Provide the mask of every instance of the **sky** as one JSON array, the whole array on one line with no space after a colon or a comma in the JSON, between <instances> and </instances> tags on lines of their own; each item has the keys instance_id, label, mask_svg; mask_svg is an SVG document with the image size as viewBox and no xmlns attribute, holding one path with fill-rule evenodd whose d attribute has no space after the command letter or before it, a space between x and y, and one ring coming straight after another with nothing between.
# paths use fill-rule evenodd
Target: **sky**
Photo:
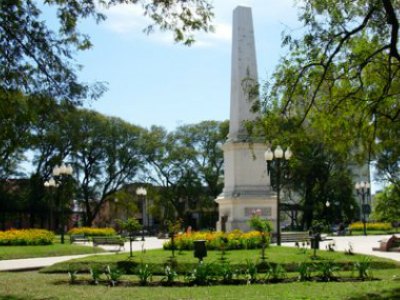
<instances>
[{"instance_id":1,"label":"sky","mask_svg":"<svg viewBox=\"0 0 400 300\"><path fill-rule=\"evenodd\" d=\"M102 11L107 16L106 20L97 25L94 20L84 20L79 25L80 32L90 35L94 48L76 54L76 63L83 66L78 76L82 81L90 83L105 82L108 89L99 100L84 103L85 107L109 116L119 117L132 124L147 128L153 125L161 126L170 131L181 125L198 123L207 120L223 121L229 119L230 92L232 15L234 8L240 5L251 7L253 18L259 81L263 82L271 76L280 59L287 53L287 49L281 47L282 32L287 31L295 35L301 33L302 27L298 20L299 8L296 4L300 0L210 0L214 7L214 33L204 33L200 32L195 34L196 43L190 47L175 43L171 33L156 31L147 36L143 31L152 21L144 16L140 5L118 5ZM382 184L372 181L372 192L382 188Z\"/></svg>"},{"instance_id":2,"label":"sky","mask_svg":"<svg viewBox=\"0 0 400 300\"><path fill-rule=\"evenodd\" d=\"M79 76L85 82L106 82L108 90L99 100L85 104L86 107L110 116L117 116L133 124L148 128L153 125L161 126L171 131L180 125L198 123L205 120L225 120L229 118L230 89L231 27L233 9L239 5L252 7L259 78L262 81L267 79L272 73L281 56L287 51L281 47L281 31L295 29L300 27L297 21L298 10L294 5L295 0L213 0L215 17L213 21L215 33L195 33L196 43L190 47L175 43L170 33L156 31L148 36L142 31L152 21L142 16L143 12L139 5L119 5L104 11L107 16L107 20L98 24L93 21L84 21L80 26L81 31L90 35L94 47L88 51L81 52L76 57L77 62L83 66Z\"/></svg>"}]
</instances>

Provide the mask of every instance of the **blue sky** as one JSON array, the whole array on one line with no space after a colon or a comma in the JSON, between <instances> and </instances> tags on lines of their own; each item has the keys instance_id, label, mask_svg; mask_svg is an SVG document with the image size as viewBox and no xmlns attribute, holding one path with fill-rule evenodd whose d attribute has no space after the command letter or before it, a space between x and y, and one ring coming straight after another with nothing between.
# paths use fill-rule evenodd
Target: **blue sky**
<instances>
[{"instance_id":1,"label":"blue sky","mask_svg":"<svg viewBox=\"0 0 400 300\"><path fill-rule=\"evenodd\" d=\"M104 11L108 19L98 25L93 21L86 21L80 25L81 31L90 35L94 46L91 50L80 53L76 58L78 63L84 66L79 77L86 82L102 81L107 82L108 90L100 99L84 106L110 116L117 116L133 124L148 128L152 125L159 125L171 130L182 124L191 124L206 120L224 120L229 119L231 34L232 11L238 5L252 6L256 44L259 79L263 80L272 74L274 67L285 52L281 47L281 34L284 29L298 29L297 16L298 11L294 6L294 0L213 0L215 16L214 23L215 33L196 33L197 44L189 47L174 43L171 34L157 31L147 36L142 30L151 22L141 14L144 14L139 6L129 5L120 5Z\"/></svg>"}]
</instances>

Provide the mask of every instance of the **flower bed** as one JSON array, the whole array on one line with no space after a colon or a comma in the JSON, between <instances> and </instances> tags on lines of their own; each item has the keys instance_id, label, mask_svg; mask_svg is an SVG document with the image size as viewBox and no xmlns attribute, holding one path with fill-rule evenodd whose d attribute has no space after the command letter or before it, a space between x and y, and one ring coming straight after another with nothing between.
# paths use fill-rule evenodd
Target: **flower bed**
<instances>
[{"instance_id":1,"label":"flower bed","mask_svg":"<svg viewBox=\"0 0 400 300\"><path fill-rule=\"evenodd\" d=\"M54 233L50 231L42 229L24 229L20 230L12 229L5 231L0 231L0 245L47 245L52 244L55 237Z\"/></svg>"},{"instance_id":2,"label":"flower bed","mask_svg":"<svg viewBox=\"0 0 400 300\"><path fill-rule=\"evenodd\" d=\"M227 250L240 249L250 249L261 248L261 237L260 233L256 231L252 231L244 233L239 230L235 230L229 233L219 232L199 232L181 233L176 236L174 241L176 249L183 250L193 250L194 240L206 240L206 246L208 250L218 250L223 249ZM163 246L165 250L171 250L172 246L171 241L167 241ZM269 245L269 237L266 244Z\"/></svg>"},{"instance_id":3,"label":"flower bed","mask_svg":"<svg viewBox=\"0 0 400 300\"><path fill-rule=\"evenodd\" d=\"M70 235L76 235L95 236L111 236L116 235L116 231L112 228L102 228L82 227L77 227L69 230L68 233Z\"/></svg>"},{"instance_id":4,"label":"flower bed","mask_svg":"<svg viewBox=\"0 0 400 300\"><path fill-rule=\"evenodd\" d=\"M367 230L387 231L394 229L390 223L378 222L367 222L366 224ZM362 231L364 227L363 222L356 222L349 225L349 229L353 231Z\"/></svg>"}]
</instances>

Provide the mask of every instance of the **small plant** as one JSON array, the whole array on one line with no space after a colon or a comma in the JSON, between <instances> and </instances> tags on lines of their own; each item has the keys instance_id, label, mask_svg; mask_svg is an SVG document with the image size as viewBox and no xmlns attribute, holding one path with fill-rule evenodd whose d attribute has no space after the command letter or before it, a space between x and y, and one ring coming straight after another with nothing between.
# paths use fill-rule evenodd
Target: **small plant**
<instances>
[{"instance_id":1,"label":"small plant","mask_svg":"<svg viewBox=\"0 0 400 300\"><path fill-rule=\"evenodd\" d=\"M141 264L139 267L137 274L138 278L139 276L139 281L140 285L144 286L148 285L151 281L152 277L152 273L151 270L148 265Z\"/></svg>"},{"instance_id":2,"label":"small plant","mask_svg":"<svg viewBox=\"0 0 400 300\"><path fill-rule=\"evenodd\" d=\"M168 235L169 233L171 247L172 253L172 257L175 257L175 251L177 247L176 248L175 242L175 238L181 229L182 220L180 219L179 219L175 221L167 221L168 231Z\"/></svg>"},{"instance_id":3,"label":"small plant","mask_svg":"<svg viewBox=\"0 0 400 300\"><path fill-rule=\"evenodd\" d=\"M299 281L307 281L311 280L312 274L312 268L309 263L303 262L299 264L298 267L299 276L298 277Z\"/></svg>"},{"instance_id":4,"label":"small plant","mask_svg":"<svg viewBox=\"0 0 400 300\"><path fill-rule=\"evenodd\" d=\"M287 277L286 275L286 271L281 264L278 264L274 265L270 265L267 272L266 276L266 280L275 281L275 282L278 281Z\"/></svg>"},{"instance_id":5,"label":"small plant","mask_svg":"<svg viewBox=\"0 0 400 300\"><path fill-rule=\"evenodd\" d=\"M226 248L228 244L228 238L224 236L221 236L219 239L219 250L221 251L221 255L219 259L222 261L225 261L226 259L225 254L226 256Z\"/></svg>"},{"instance_id":6,"label":"small plant","mask_svg":"<svg viewBox=\"0 0 400 300\"><path fill-rule=\"evenodd\" d=\"M89 269L92 280L92 283L96 285L98 284L100 279L103 272L99 267L93 267Z\"/></svg>"},{"instance_id":7,"label":"small plant","mask_svg":"<svg viewBox=\"0 0 400 300\"><path fill-rule=\"evenodd\" d=\"M363 280L366 279L372 278L372 275L370 270L371 268L371 259L368 257L364 257L358 262L354 263L354 271L355 269L358 273L358 278L363 279Z\"/></svg>"},{"instance_id":8,"label":"small plant","mask_svg":"<svg viewBox=\"0 0 400 300\"><path fill-rule=\"evenodd\" d=\"M265 256L265 250L268 245L269 241L269 237L272 230L272 226L270 222L267 220L262 219L259 214L261 214L261 210L257 215L257 213L253 214L252 218L249 220L249 224L252 228L260 233L261 239L261 245L262 249L261 254L261 261L265 261L266 257Z\"/></svg>"},{"instance_id":9,"label":"small plant","mask_svg":"<svg viewBox=\"0 0 400 300\"><path fill-rule=\"evenodd\" d=\"M214 273L213 266L214 265L201 262L198 265L186 278L187 281L193 284L200 285L206 285L210 284L210 283L213 278L215 274Z\"/></svg>"},{"instance_id":10,"label":"small plant","mask_svg":"<svg viewBox=\"0 0 400 300\"><path fill-rule=\"evenodd\" d=\"M233 270L231 265L227 262L220 265L219 264L218 275L222 278L222 282L226 284L228 284L232 282L234 277L237 276L237 272L236 272Z\"/></svg>"},{"instance_id":11,"label":"small plant","mask_svg":"<svg viewBox=\"0 0 400 300\"><path fill-rule=\"evenodd\" d=\"M247 280L247 284L250 284L256 281L258 273L257 266L257 264L253 262L249 259L247 259L246 262L245 276Z\"/></svg>"},{"instance_id":12,"label":"small plant","mask_svg":"<svg viewBox=\"0 0 400 300\"><path fill-rule=\"evenodd\" d=\"M111 266L107 265L105 273L111 285L111 286L115 286L118 281L123 274L123 273L120 269L116 268L111 268L109 267Z\"/></svg>"},{"instance_id":13,"label":"small plant","mask_svg":"<svg viewBox=\"0 0 400 300\"><path fill-rule=\"evenodd\" d=\"M332 261L321 261L323 262L319 263L316 265L319 272L319 274L324 281L331 281L335 278L334 273L334 272L338 270L338 268L334 262Z\"/></svg>"},{"instance_id":14,"label":"small plant","mask_svg":"<svg viewBox=\"0 0 400 300\"><path fill-rule=\"evenodd\" d=\"M168 265L165 268L165 272L164 270L165 275L162 279L162 281L165 281L168 285L172 285L176 278L177 278L178 274Z\"/></svg>"},{"instance_id":15,"label":"small plant","mask_svg":"<svg viewBox=\"0 0 400 300\"><path fill-rule=\"evenodd\" d=\"M116 220L116 222L122 227L120 228L127 231L129 235L130 253L130 257L132 257L133 256L132 251L132 243L135 239L135 235L138 230L142 228L142 226L137 219L133 218L129 218L126 220Z\"/></svg>"},{"instance_id":16,"label":"small plant","mask_svg":"<svg viewBox=\"0 0 400 300\"><path fill-rule=\"evenodd\" d=\"M345 255L354 255L352 243L350 241L348 244L349 247L344 251Z\"/></svg>"},{"instance_id":17,"label":"small plant","mask_svg":"<svg viewBox=\"0 0 400 300\"><path fill-rule=\"evenodd\" d=\"M70 264L69 267L68 273L69 277L69 280L70 284L76 283L77 281L77 277L78 271L71 268Z\"/></svg>"},{"instance_id":18,"label":"small plant","mask_svg":"<svg viewBox=\"0 0 400 300\"><path fill-rule=\"evenodd\" d=\"M331 242L326 245L326 249L327 251L334 252L336 247L336 245L334 241L332 242Z\"/></svg>"}]
</instances>

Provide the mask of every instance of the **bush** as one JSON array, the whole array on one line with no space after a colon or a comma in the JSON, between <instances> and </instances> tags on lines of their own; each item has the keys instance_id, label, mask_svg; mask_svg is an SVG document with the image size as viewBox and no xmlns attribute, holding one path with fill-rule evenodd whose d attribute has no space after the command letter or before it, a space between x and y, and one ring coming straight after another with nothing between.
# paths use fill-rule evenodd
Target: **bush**
<instances>
[{"instance_id":1,"label":"bush","mask_svg":"<svg viewBox=\"0 0 400 300\"><path fill-rule=\"evenodd\" d=\"M196 240L206 240L206 245L208 250L221 250L221 238L223 238L227 241L223 246L225 250L242 249L248 249L261 248L261 235L259 232L255 231L244 233L239 230L235 230L229 233L217 232L197 232L183 233L176 235L175 240L174 240L176 249L183 250L193 250L194 246L193 242ZM171 250L172 245L170 241L163 244L164 250ZM267 247L269 243L269 236L267 239Z\"/></svg>"},{"instance_id":2,"label":"bush","mask_svg":"<svg viewBox=\"0 0 400 300\"><path fill-rule=\"evenodd\" d=\"M390 223L378 222L367 222L366 224L367 230L387 231L391 230L393 229L391 224ZM349 225L349 229L353 231L362 231L364 227L362 222L356 222Z\"/></svg>"},{"instance_id":3,"label":"bush","mask_svg":"<svg viewBox=\"0 0 400 300\"><path fill-rule=\"evenodd\" d=\"M50 231L42 229L24 229L20 230L12 229L5 231L0 231L0 245L47 245L52 244L55 237L54 233Z\"/></svg>"},{"instance_id":4,"label":"bush","mask_svg":"<svg viewBox=\"0 0 400 300\"><path fill-rule=\"evenodd\" d=\"M112 228L100 228L84 227L80 227L78 228L73 228L68 231L68 234L71 235L76 235L95 236L109 236L116 235L116 231Z\"/></svg>"}]
</instances>

